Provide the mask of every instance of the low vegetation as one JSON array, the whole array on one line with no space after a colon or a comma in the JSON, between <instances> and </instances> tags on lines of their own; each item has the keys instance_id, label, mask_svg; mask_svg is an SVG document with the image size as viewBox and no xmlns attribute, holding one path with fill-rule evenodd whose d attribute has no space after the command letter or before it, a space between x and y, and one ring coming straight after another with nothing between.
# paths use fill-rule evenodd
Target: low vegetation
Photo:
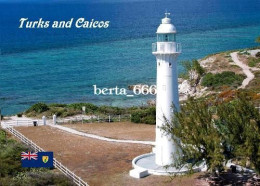
<instances>
[{"instance_id":1,"label":"low vegetation","mask_svg":"<svg viewBox=\"0 0 260 186\"><path fill-rule=\"evenodd\" d=\"M208 87L216 88L225 85L235 87L237 87L242 84L243 79L246 78L242 75L236 74L234 72L226 71L224 72L215 74L209 73L208 73L203 77L202 81L202 85Z\"/></svg>"},{"instance_id":2,"label":"low vegetation","mask_svg":"<svg viewBox=\"0 0 260 186\"><path fill-rule=\"evenodd\" d=\"M131 121L135 123L141 123L152 124L156 124L156 111L155 107L147 107L149 108L142 109L138 109L133 111L131 117Z\"/></svg>"},{"instance_id":3,"label":"low vegetation","mask_svg":"<svg viewBox=\"0 0 260 186\"><path fill-rule=\"evenodd\" d=\"M248 60L248 66L252 67L256 67L260 62L260 58L249 57Z\"/></svg>"},{"instance_id":4,"label":"low vegetation","mask_svg":"<svg viewBox=\"0 0 260 186\"><path fill-rule=\"evenodd\" d=\"M93 104L87 103L82 103L62 104L53 104L37 103L33 105L23 113L29 117L40 117L44 115L47 116L51 116L55 114L60 117L64 117L71 116L79 114L82 114L82 108L84 105L85 109L85 114L93 114L97 113L102 114L123 114L127 113L127 109L123 108L107 106L99 106L99 107Z\"/></svg>"},{"instance_id":5,"label":"low vegetation","mask_svg":"<svg viewBox=\"0 0 260 186\"><path fill-rule=\"evenodd\" d=\"M255 78L251 81L249 83L247 87L246 87L247 89L255 92L258 93L260 92L260 71L256 71L258 72L254 72Z\"/></svg>"},{"instance_id":6,"label":"low vegetation","mask_svg":"<svg viewBox=\"0 0 260 186\"><path fill-rule=\"evenodd\" d=\"M53 114L55 114L59 117L64 117L71 116L79 114L82 114L82 108L84 105L85 109L84 115L85 114L94 114L102 116L103 115L118 115L131 114L131 121L137 123L155 124L155 108L154 106L140 107L134 107L124 108L108 106L97 106L93 104L89 103L83 103L61 104L53 104L37 103L33 105L27 110L23 113L28 117L37 117L39 118L43 116L52 117Z\"/></svg>"},{"instance_id":7,"label":"low vegetation","mask_svg":"<svg viewBox=\"0 0 260 186\"><path fill-rule=\"evenodd\" d=\"M62 186L70 185L74 185L73 183L60 173L56 173L52 170L43 168L21 168L21 157L20 155L22 151L26 151L31 150L16 141L10 138L4 130L0 130L0 186L15 185L19 186L36 185L64 185Z\"/></svg>"},{"instance_id":8,"label":"low vegetation","mask_svg":"<svg viewBox=\"0 0 260 186\"><path fill-rule=\"evenodd\" d=\"M180 74L180 77L184 79L188 79L192 78L191 75L192 72L194 72L200 76L200 77L205 73L205 69L199 64L198 60L193 60L191 61L185 61L181 62L183 67L184 67L184 69L183 73Z\"/></svg>"}]
</instances>

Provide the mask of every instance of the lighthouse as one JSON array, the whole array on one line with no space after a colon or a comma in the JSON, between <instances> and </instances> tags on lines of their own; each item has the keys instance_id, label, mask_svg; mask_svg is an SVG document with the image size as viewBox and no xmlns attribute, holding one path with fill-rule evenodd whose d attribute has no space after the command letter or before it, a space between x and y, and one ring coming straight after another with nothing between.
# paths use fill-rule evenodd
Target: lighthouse
<instances>
[{"instance_id":1,"label":"lighthouse","mask_svg":"<svg viewBox=\"0 0 260 186\"><path fill-rule=\"evenodd\" d=\"M176 153L177 148L173 141L172 142L171 136L167 136L160 128L165 124L166 121L170 122L173 115L174 109L179 109L178 81L177 64L177 58L181 52L181 47L180 43L176 43L176 34L177 32L175 26L171 23L171 19L169 17L170 13L165 13L165 18L163 18L161 23L158 28L156 33L157 35L157 42L152 44L152 54L156 56L157 74L157 84L156 107L156 137L155 160L156 164L163 166L171 164L173 160L172 156Z\"/></svg>"},{"instance_id":2,"label":"lighthouse","mask_svg":"<svg viewBox=\"0 0 260 186\"><path fill-rule=\"evenodd\" d=\"M178 147L171 138L171 136L164 133L161 128L167 122L171 122L175 109L179 110L178 82L177 63L177 58L181 52L181 45L176 42L176 34L177 32L175 26L171 23L171 19L169 17L170 13L165 13L165 18L163 18L157 30L157 42L152 44L152 54L156 56L157 76L157 84L156 107L156 137L155 142L152 142L155 148L153 148L153 152L141 155L133 159L132 163L133 169L128 173L135 178L141 178L151 174L157 175L184 174L190 170L188 163L183 165L182 169L171 166L166 169L165 165L173 165L174 156L176 157L179 153ZM201 171L205 166L204 162L200 165L192 168L194 172Z\"/></svg>"}]
</instances>

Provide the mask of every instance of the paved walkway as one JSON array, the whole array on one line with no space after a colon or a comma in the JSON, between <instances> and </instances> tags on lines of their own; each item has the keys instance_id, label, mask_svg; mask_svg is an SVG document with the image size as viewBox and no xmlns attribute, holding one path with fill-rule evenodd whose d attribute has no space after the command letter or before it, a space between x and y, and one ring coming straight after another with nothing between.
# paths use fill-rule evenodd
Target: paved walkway
<instances>
[{"instance_id":1,"label":"paved walkway","mask_svg":"<svg viewBox=\"0 0 260 186\"><path fill-rule=\"evenodd\" d=\"M245 88L251 80L253 80L255 76L254 75L250 70L250 67L245 64L238 59L238 55L236 54L239 52L234 52L232 53L231 54L232 60L234 61L236 65L238 65L241 69L242 67L242 69L244 73L247 77L247 78L243 80L242 85L238 88Z\"/></svg>"},{"instance_id":2,"label":"paved walkway","mask_svg":"<svg viewBox=\"0 0 260 186\"><path fill-rule=\"evenodd\" d=\"M155 145L155 142L151 141L146 141L128 140L124 140L109 138L92 134L87 133L78 131L77 130L66 127L59 125L53 125L52 122L54 121L50 120L46 120L46 124L51 127L57 128L64 131L74 134L82 136L96 139L111 142L125 143L140 144L151 145ZM25 117L23 118L11 117L10 120L2 121L1 125L3 126L1 127L10 126L29 126L28 123L32 124L33 119L32 119ZM42 122L41 125L43 125ZM39 121L41 121L40 119Z\"/></svg>"},{"instance_id":3,"label":"paved walkway","mask_svg":"<svg viewBox=\"0 0 260 186\"><path fill-rule=\"evenodd\" d=\"M96 139L110 142L127 143L140 144L151 145L155 145L155 142L149 141L145 141L129 140L123 140L108 138L96 135L83 132L77 131L77 130L66 127L59 125L48 124L48 126L49 126L60 129L61 130L74 134L82 136Z\"/></svg>"}]
</instances>

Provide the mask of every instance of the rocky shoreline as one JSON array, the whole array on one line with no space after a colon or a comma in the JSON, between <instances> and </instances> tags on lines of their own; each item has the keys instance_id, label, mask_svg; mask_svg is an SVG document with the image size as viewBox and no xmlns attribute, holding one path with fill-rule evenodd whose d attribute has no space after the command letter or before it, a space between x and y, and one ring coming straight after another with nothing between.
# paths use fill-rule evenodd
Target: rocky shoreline
<instances>
[{"instance_id":1,"label":"rocky shoreline","mask_svg":"<svg viewBox=\"0 0 260 186\"><path fill-rule=\"evenodd\" d=\"M259 57L260 49L255 49L253 50L243 50L232 52L225 52L209 56L203 59L198 60L200 66L204 69L206 73L210 73L214 74L223 72L228 71L233 72L236 74L240 74L244 75L244 69L237 65L231 55L235 53L239 56L238 57L244 68L246 68L253 73L260 71L260 65L253 67L249 67L248 64L249 59L254 58L258 59ZM194 70L189 70L188 73L188 77L184 79L185 78L178 78L178 82L179 96L180 101L186 101L190 96L198 98L200 97L209 95L218 91L212 90L208 87L202 86L202 81L203 75L202 77ZM146 85L143 83L133 85L129 85L127 89L132 90L135 86L139 86L141 88ZM148 100L146 104L155 106L153 105L157 104L155 100ZM241 88L240 86L236 89ZM246 85L249 83L248 81ZM254 78L250 79L253 80Z\"/></svg>"}]
</instances>

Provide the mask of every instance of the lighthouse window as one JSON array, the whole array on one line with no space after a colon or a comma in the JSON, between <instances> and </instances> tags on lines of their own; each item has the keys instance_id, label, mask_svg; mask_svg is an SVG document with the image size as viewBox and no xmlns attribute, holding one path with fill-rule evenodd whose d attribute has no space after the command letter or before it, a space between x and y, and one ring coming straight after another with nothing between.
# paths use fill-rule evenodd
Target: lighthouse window
<instances>
[{"instance_id":1,"label":"lighthouse window","mask_svg":"<svg viewBox=\"0 0 260 186\"><path fill-rule=\"evenodd\" d=\"M176 40L176 35L174 34L158 34L157 37L157 41L160 42L175 42Z\"/></svg>"},{"instance_id":2,"label":"lighthouse window","mask_svg":"<svg viewBox=\"0 0 260 186\"><path fill-rule=\"evenodd\" d=\"M165 35L165 39L164 37L165 41L170 41L168 39L168 35Z\"/></svg>"},{"instance_id":3,"label":"lighthouse window","mask_svg":"<svg viewBox=\"0 0 260 186\"><path fill-rule=\"evenodd\" d=\"M172 65L173 64L169 63L169 67L172 67Z\"/></svg>"}]
</instances>

